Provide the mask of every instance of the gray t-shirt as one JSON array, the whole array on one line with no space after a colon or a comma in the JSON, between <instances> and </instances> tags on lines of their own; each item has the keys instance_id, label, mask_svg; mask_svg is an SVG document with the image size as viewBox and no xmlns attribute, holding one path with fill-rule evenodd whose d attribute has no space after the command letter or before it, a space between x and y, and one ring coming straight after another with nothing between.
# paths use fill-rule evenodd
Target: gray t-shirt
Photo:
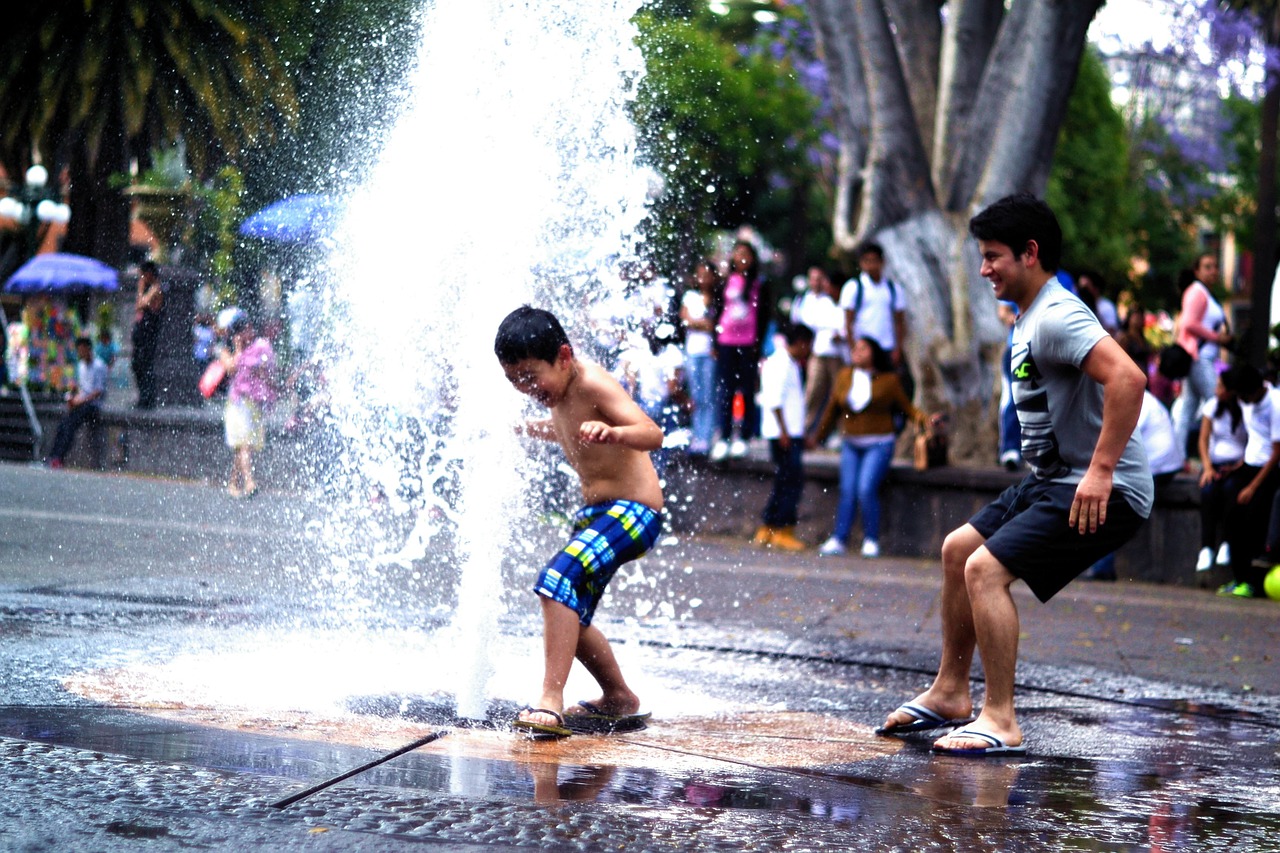
<instances>
[{"instance_id":1,"label":"gray t-shirt","mask_svg":"<svg viewBox=\"0 0 1280 853\"><path fill-rule=\"evenodd\" d=\"M1093 347L1108 334L1088 307L1054 278L1049 280L1013 328L1011 352L1013 396L1021 429L1021 453L1036 477L1064 484L1079 484L1089 466L1102 424L1103 388L1079 368ZM1136 430L1130 437L1114 472L1113 487L1139 516L1149 517L1155 492L1146 454Z\"/></svg>"}]
</instances>

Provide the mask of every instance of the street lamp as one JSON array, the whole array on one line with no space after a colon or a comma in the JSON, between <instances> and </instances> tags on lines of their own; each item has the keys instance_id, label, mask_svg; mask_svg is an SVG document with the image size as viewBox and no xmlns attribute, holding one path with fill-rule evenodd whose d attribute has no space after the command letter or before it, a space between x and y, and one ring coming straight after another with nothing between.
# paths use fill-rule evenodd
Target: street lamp
<instances>
[{"instance_id":1,"label":"street lamp","mask_svg":"<svg viewBox=\"0 0 1280 853\"><path fill-rule=\"evenodd\" d=\"M52 197L47 188L49 175L46 168L38 164L29 168L25 174L24 185L11 195L0 198L0 217L11 219L17 222L22 232L21 256L18 260L19 264L33 256L38 249L42 228L55 223L64 224L69 221L71 213L69 206Z\"/></svg>"}]
</instances>

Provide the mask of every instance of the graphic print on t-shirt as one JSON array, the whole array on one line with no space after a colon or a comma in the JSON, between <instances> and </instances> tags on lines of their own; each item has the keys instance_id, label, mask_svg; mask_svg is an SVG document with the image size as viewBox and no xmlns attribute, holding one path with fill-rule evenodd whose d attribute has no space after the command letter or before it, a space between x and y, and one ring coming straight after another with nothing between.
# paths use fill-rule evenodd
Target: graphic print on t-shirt
<instances>
[{"instance_id":1,"label":"graphic print on t-shirt","mask_svg":"<svg viewBox=\"0 0 1280 853\"><path fill-rule=\"evenodd\" d=\"M1012 351L1012 391L1021 430L1021 451L1024 459L1038 476L1045 479L1056 479L1070 474L1071 468L1060 455L1059 446L1050 415L1047 391L1042 382L1043 377L1037 367L1029 345L1015 341Z\"/></svg>"}]
</instances>

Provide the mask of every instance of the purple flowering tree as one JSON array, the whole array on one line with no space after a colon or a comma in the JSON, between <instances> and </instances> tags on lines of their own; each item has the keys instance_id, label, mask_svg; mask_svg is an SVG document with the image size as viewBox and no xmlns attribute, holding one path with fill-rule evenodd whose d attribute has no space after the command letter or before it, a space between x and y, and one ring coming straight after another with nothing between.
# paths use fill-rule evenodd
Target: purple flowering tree
<instances>
[{"instance_id":1,"label":"purple flowering tree","mask_svg":"<svg viewBox=\"0 0 1280 853\"><path fill-rule=\"evenodd\" d=\"M1006 194L1024 190L1043 195L1059 130L1086 41L1086 30L1103 0L944 0L805 0L829 75L839 155L833 230L836 243L846 250L871 237L884 245L893 276L908 292L911 303L908 354L926 408L955 411L954 457L987 461L994 446L995 370L1005 337L988 284L979 278L977 249L965 236L970 215Z\"/></svg>"},{"instance_id":2,"label":"purple flowering tree","mask_svg":"<svg viewBox=\"0 0 1280 853\"><path fill-rule=\"evenodd\" d=\"M1254 218L1252 230L1253 275L1250 283L1250 328L1244 338L1244 355L1255 364L1263 364L1268 344L1267 328L1277 249L1276 190L1277 121L1280 116L1280 3L1275 0L1169 0L1164 9L1169 23L1167 36L1158 43L1150 39L1127 56L1127 84L1141 114L1133 118L1139 153L1159 155L1160 145L1173 150L1185 168L1180 176L1169 170L1149 169L1144 178L1166 196L1172 219L1185 219L1183 229L1192 230L1195 215L1218 219L1223 208L1243 209ZM1239 176L1224 145L1229 131L1223 98L1228 95L1262 103L1256 176Z\"/></svg>"}]
</instances>

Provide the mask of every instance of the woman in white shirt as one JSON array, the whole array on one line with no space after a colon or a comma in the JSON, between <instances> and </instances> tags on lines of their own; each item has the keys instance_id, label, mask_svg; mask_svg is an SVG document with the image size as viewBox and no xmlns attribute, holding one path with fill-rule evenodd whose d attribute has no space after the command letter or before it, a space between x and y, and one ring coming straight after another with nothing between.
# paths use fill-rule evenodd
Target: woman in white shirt
<instances>
[{"instance_id":1,"label":"woman in white shirt","mask_svg":"<svg viewBox=\"0 0 1280 853\"><path fill-rule=\"evenodd\" d=\"M1203 467L1199 482L1201 493L1200 509L1202 546L1197 559L1196 570L1202 572L1210 570L1214 563L1225 566L1230 564L1230 549L1224 538L1223 525L1227 479L1243 462L1247 433L1235 386L1235 372L1228 371L1218 378L1214 397L1203 405L1199 441L1199 455Z\"/></svg>"},{"instance_id":2,"label":"woman in white shirt","mask_svg":"<svg viewBox=\"0 0 1280 853\"><path fill-rule=\"evenodd\" d=\"M685 332L684 346L686 374L692 406L691 440L689 446L689 454L704 456L709 452L717 425L715 377L714 336L722 296L721 279L714 262L704 259L695 266L693 274L693 287L686 291L681 301L680 316Z\"/></svg>"}]
</instances>

